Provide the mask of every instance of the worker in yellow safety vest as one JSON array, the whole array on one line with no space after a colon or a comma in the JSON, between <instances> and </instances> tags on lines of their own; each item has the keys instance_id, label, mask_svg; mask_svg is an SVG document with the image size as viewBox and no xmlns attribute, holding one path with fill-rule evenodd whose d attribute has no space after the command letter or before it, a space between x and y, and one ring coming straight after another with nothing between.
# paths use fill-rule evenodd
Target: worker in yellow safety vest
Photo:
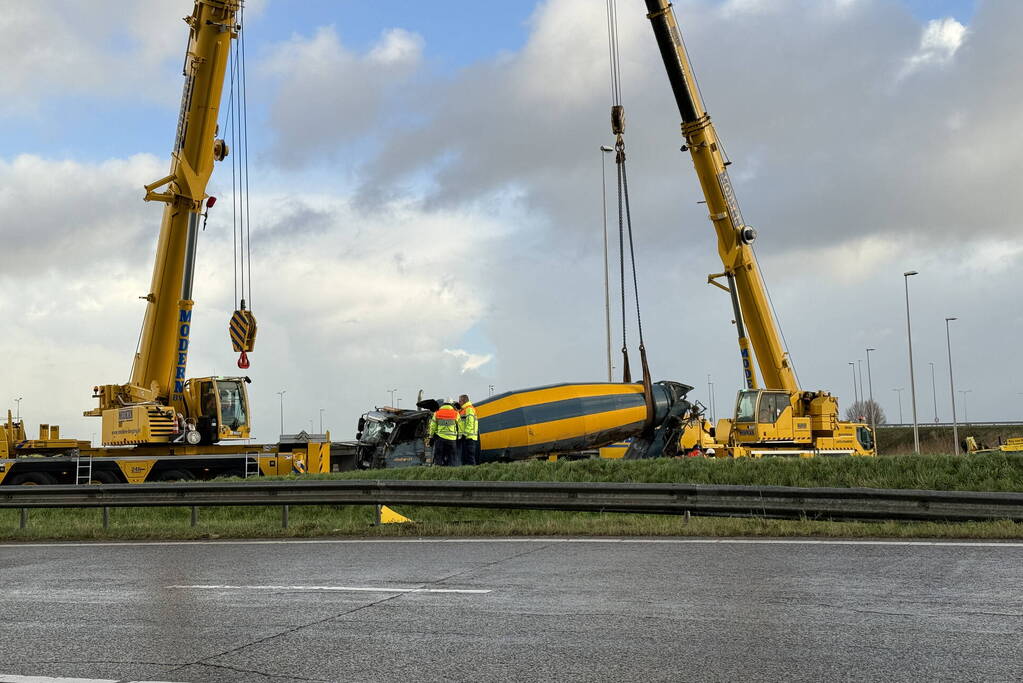
<instances>
[{"instance_id":1,"label":"worker in yellow safety vest","mask_svg":"<svg viewBox=\"0 0 1023 683\"><path fill-rule=\"evenodd\" d=\"M478 421L475 408L465 393L459 397L460 413L462 425L462 437L459 441L461 461L461 465L475 465L479 464L480 447Z\"/></svg>"},{"instance_id":2,"label":"worker in yellow safety vest","mask_svg":"<svg viewBox=\"0 0 1023 683\"><path fill-rule=\"evenodd\" d=\"M445 401L433 415L429 423L427 442L433 444L433 465L438 466L449 466L456 465L457 449L457 440L461 432L461 421L459 413L450 401Z\"/></svg>"}]
</instances>

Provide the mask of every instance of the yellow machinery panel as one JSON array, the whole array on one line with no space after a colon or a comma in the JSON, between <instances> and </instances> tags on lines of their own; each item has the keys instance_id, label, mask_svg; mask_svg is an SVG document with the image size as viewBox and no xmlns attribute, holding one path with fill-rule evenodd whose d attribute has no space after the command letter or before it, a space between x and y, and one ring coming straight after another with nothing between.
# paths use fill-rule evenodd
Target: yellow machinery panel
<instances>
[{"instance_id":1,"label":"yellow machinery panel","mask_svg":"<svg viewBox=\"0 0 1023 683\"><path fill-rule=\"evenodd\" d=\"M151 443L169 443L178 431L173 408L150 404L120 408L105 409L102 414L103 430L103 443L109 445L135 445Z\"/></svg>"}]
</instances>

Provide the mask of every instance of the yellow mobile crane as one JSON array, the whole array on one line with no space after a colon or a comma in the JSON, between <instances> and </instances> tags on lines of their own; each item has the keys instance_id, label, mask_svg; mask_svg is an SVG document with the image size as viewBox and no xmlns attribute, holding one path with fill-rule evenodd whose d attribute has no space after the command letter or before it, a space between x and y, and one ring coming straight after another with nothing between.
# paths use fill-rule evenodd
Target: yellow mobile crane
<instances>
[{"instance_id":1,"label":"yellow mobile crane","mask_svg":"<svg viewBox=\"0 0 1023 683\"><path fill-rule=\"evenodd\" d=\"M744 222L730 181L721 144L705 108L670 1L666 0L646 0L649 19L682 120L683 150L690 152L718 239L718 249L724 271L710 276L707 281L730 293L746 385L738 394L733 420L721 419L714 428L702 419L693 419L682 435L681 446L688 449L696 444L716 448L716 454L732 456L845 454L874 455L874 438L867 425L840 421L837 398L825 391L801 391L772 313L766 289L752 246L757 232ZM754 367L760 370L759 381Z\"/></svg>"},{"instance_id":2,"label":"yellow mobile crane","mask_svg":"<svg viewBox=\"0 0 1023 683\"><path fill-rule=\"evenodd\" d=\"M229 439L248 439L250 431L246 378L236 377L185 379L193 305L192 294L200 219L212 204L205 192L215 161L222 161L229 152L226 142L217 138L219 108L232 41L238 37L239 0L196 0L193 14L185 19L190 29L181 107L169 175L146 186L145 200L165 203L150 291L144 298L148 305L129 383L94 387L99 406L84 415L102 417L104 446L161 444L182 440L191 445L210 444ZM243 353L252 349L255 337L255 322L249 311L245 311L246 331L242 337Z\"/></svg>"},{"instance_id":3,"label":"yellow mobile crane","mask_svg":"<svg viewBox=\"0 0 1023 683\"><path fill-rule=\"evenodd\" d=\"M206 189L215 161L222 161L229 152L226 141L216 138L219 106L232 42L238 35L237 14L241 4L238 0L196 0L193 14L185 19L190 28L182 102L169 175L146 186L145 200L165 203L150 292L143 298L148 302L139 347L128 384L105 385L93 388L100 405L84 415L102 417L103 445L140 445L171 442L182 438L191 445L216 443L222 439L246 439L250 436L249 413L245 377L185 379L193 303L192 294L199 223L209 205ZM245 352L253 348L255 333L254 318L245 340Z\"/></svg>"},{"instance_id":4,"label":"yellow mobile crane","mask_svg":"<svg viewBox=\"0 0 1023 683\"><path fill-rule=\"evenodd\" d=\"M201 478L225 475L283 474L329 470L329 436L299 434L278 444L246 445L251 429L246 377L220 377L186 378L193 305L192 294L200 219L205 219L216 200L205 193L215 163L228 157L228 144L218 137L218 115L232 43L240 34L241 0L194 0L193 14L184 18L190 32L184 67L185 80L169 175L145 186L145 200L163 202L164 208L150 291L143 297L148 303L129 382L93 387L98 406L83 414L102 418L102 447L96 449L87 442L61 438L58 427L41 424L39 440L28 440L22 421L10 418L0 425L0 484L102 483ZM239 368L248 368L247 353L254 348L256 322L243 297L230 322L230 335L234 349L240 352Z\"/></svg>"}]
</instances>

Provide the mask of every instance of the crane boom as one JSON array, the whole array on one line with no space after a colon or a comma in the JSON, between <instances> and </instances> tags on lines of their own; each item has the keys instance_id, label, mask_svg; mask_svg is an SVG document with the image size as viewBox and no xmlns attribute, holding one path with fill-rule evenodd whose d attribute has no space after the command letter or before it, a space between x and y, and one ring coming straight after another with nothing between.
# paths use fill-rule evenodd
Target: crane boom
<instances>
[{"instance_id":1,"label":"crane boom","mask_svg":"<svg viewBox=\"0 0 1023 683\"><path fill-rule=\"evenodd\" d=\"M248 402L245 387L248 378L208 378L186 379L193 306L192 297L200 219L212 204L205 191L215 163L228 155L227 143L217 138L219 109L233 40L239 36L241 0L194 0L193 13L184 19L190 30L183 71L185 79L169 174L145 186L145 200L163 202L164 207L151 284L141 335L129 382L123 385L102 385L93 389L100 406L84 414L103 417L103 442L108 445L140 445L183 440L191 444L214 443L223 439L245 439L250 435ZM242 351L252 350L256 323L243 304L237 315L245 315L245 330L234 345Z\"/></svg>"},{"instance_id":2,"label":"crane boom","mask_svg":"<svg viewBox=\"0 0 1023 683\"><path fill-rule=\"evenodd\" d=\"M718 251L725 271L709 276L709 281L730 293L747 387L738 393L733 420L720 420L716 426L693 420L682 433L681 446L705 445L737 456L775 454L814 456L819 453L873 455L873 435L865 424L840 421L837 398L825 391L801 391L788 357L752 245L757 233L744 222L727 170L727 157L704 105L670 1L666 0L645 0L654 35L681 118L681 127L685 142L681 150L689 150L718 239ZM753 363L760 371L762 386L758 385ZM728 285L718 282L723 277Z\"/></svg>"},{"instance_id":3,"label":"crane boom","mask_svg":"<svg viewBox=\"0 0 1023 683\"><path fill-rule=\"evenodd\" d=\"M682 130L698 176L718 239L718 249L728 284L726 288L732 293L748 389L756 388L756 382L749 357L750 342L765 388L797 393L800 389L786 352L768 300L767 291L751 245L756 233L744 223L727 171L727 163L710 117L705 110L680 32L669 2L665 0L646 0L648 14L682 120Z\"/></svg>"},{"instance_id":4,"label":"crane boom","mask_svg":"<svg viewBox=\"0 0 1023 683\"><path fill-rule=\"evenodd\" d=\"M192 15L185 19L191 30L184 71L185 80L169 175L147 186L145 200L165 203L152 280L139 348L132 371L131 385L152 390L156 400L182 401L191 325L192 292L199 222L214 161L223 159L227 151L225 143L216 139L218 114L232 40L237 36L236 18L240 0L198 0Z\"/></svg>"}]
</instances>

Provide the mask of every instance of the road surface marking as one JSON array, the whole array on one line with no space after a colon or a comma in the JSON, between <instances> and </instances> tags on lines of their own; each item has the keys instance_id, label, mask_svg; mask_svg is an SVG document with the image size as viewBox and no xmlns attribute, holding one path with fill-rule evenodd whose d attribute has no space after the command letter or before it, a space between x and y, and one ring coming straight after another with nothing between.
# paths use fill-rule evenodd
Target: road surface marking
<instances>
[{"instance_id":1,"label":"road surface marking","mask_svg":"<svg viewBox=\"0 0 1023 683\"><path fill-rule=\"evenodd\" d=\"M670 545L707 544L782 545L865 545L888 546L964 547L1023 548L1022 542L978 541L956 541L856 539L809 539L801 538L771 539L737 538L548 538L539 537L518 538L473 538L360 539L287 539L265 540L204 540L182 541L52 542L24 543L0 543L2 547L9 549L53 547L119 547L204 545L217 546L285 545L382 544L518 543L556 544L565 543L604 544L666 544Z\"/></svg>"},{"instance_id":2,"label":"road surface marking","mask_svg":"<svg viewBox=\"0 0 1023 683\"><path fill-rule=\"evenodd\" d=\"M32 676L0 674L0 683L168 683L170 682L147 681L130 681L126 679L93 679L77 678Z\"/></svg>"},{"instance_id":3,"label":"road surface marking","mask_svg":"<svg viewBox=\"0 0 1023 683\"><path fill-rule=\"evenodd\" d=\"M167 589L225 590L292 591L320 591L353 592L396 593L434 593L457 594L487 594L493 591L489 589L443 589L421 588L387 587L320 586L307 585L169 585Z\"/></svg>"}]
</instances>

